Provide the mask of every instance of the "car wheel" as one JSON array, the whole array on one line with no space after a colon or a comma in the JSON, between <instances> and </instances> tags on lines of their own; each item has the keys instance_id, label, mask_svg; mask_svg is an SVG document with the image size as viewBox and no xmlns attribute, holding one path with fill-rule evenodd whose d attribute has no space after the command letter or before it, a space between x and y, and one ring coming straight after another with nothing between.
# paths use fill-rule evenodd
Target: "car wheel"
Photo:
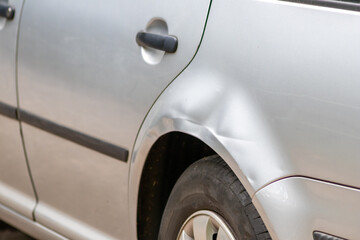
<instances>
[{"instance_id":1,"label":"car wheel","mask_svg":"<svg viewBox=\"0 0 360 240\"><path fill-rule=\"evenodd\" d=\"M180 240L200 239L204 240L223 239L229 240L236 239L272 239L253 204L250 197L238 179L232 171L220 157L216 155L199 160L188 167L178 180L171 193L164 211L159 232L159 240L175 239Z\"/></svg>"}]
</instances>

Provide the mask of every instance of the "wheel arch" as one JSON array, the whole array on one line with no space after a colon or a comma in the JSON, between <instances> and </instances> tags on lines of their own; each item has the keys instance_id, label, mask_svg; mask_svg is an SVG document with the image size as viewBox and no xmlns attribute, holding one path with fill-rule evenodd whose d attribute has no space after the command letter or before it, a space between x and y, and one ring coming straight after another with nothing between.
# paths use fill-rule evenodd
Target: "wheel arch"
<instances>
[{"instance_id":1,"label":"wheel arch","mask_svg":"<svg viewBox=\"0 0 360 240\"><path fill-rule=\"evenodd\" d=\"M179 132L169 132L158 139L151 148L146 160L141 176L139 188L137 208L137 229L138 239L157 239L158 230L160 225L162 215L171 192L175 184L181 175L190 165L198 160L208 156L216 154L211 148L197 138L187 134Z\"/></svg>"},{"instance_id":2,"label":"wheel arch","mask_svg":"<svg viewBox=\"0 0 360 240\"><path fill-rule=\"evenodd\" d=\"M186 69L159 97L147 115L140 130L132 153L129 174L129 215L133 233L137 235L137 214L141 177L151 149L161 137L175 132L184 134L198 140L222 158L240 180L251 197L263 186L285 175L288 167L276 141L257 106L256 102L241 84L231 85L221 77L202 71L198 73Z\"/></svg>"}]
</instances>

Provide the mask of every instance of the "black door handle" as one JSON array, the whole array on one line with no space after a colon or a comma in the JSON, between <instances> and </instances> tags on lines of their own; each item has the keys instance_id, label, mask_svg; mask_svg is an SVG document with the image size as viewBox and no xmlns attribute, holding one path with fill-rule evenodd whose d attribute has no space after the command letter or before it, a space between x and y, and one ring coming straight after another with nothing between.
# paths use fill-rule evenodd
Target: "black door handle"
<instances>
[{"instance_id":1,"label":"black door handle","mask_svg":"<svg viewBox=\"0 0 360 240\"><path fill-rule=\"evenodd\" d=\"M15 14L15 8L13 8L13 7L9 5L4 3L0 3L0 17L3 17L9 20L13 19Z\"/></svg>"},{"instance_id":2,"label":"black door handle","mask_svg":"<svg viewBox=\"0 0 360 240\"><path fill-rule=\"evenodd\" d=\"M138 32L136 36L136 40L137 44L141 46L146 47L152 48L164 51L168 53L172 53L176 52L178 44L178 40L177 37L169 35L165 35L150 33L142 31Z\"/></svg>"}]
</instances>

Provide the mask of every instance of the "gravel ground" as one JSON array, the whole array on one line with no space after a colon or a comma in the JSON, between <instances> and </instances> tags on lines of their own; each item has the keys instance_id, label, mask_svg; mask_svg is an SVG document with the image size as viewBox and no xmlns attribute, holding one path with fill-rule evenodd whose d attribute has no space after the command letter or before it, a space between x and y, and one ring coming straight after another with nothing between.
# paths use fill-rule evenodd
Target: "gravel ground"
<instances>
[{"instance_id":1,"label":"gravel ground","mask_svg":"<svg viewBox=\"0 0 360 240\"><path fill-rule=\"evenodd\" d=\"M14 228L0 221L0 240L32 240L34 239L30 237L21 232Z\"/></svg>"}]
</instances>

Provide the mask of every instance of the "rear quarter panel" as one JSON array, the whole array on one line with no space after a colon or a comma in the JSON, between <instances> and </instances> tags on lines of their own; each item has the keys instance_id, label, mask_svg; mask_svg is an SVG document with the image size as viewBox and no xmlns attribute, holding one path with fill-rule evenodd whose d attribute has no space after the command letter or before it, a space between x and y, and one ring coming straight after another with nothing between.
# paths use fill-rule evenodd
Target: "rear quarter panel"
<instances>
[{"instance_id":1,"label":"rear quarter panel","mask_svg":"<svg viewBox=\"0 0 360 240\"><path fill-rule=\"evenodd\" d=\"M359 187L360 155L359 145L360 129L360 99L359 90L360 36L360 15L356 12L276 1L232 0L228 1L213 1L203 42L199 51L193 62L163 93L150 111L139 133L132 158L130 181L131 190L130 199L136 201L136 193L144 160L151 146L160 135L173 131L181 131L197 137L214 149L231 167L252 196L264 186L284 177L298 175ZM131 211L136 211L133 205Z\"/></svg>"}]
</instances>

